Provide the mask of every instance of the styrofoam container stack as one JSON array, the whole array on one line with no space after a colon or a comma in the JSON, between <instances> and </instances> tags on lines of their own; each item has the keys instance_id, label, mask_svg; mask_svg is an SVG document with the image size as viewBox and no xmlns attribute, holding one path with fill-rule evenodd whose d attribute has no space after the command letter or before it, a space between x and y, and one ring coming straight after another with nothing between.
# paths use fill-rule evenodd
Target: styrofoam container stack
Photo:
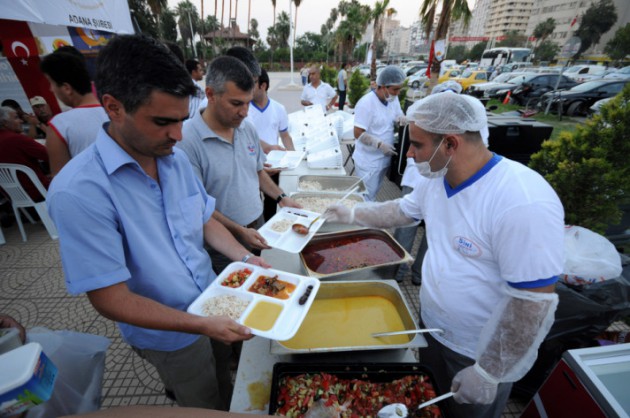
<instances>
[{"instance_id":1,"label":"styrofoam container stack","mask_svg":"<svg viewBox=\"0 0 630 418\"><path fill-rule=\"evenodd\" d=\"M307 154L314 153L330 149L334 149L339 147L339 144L336 132L333 129L327 132L311 138L306 144Z\"/></svg>"},{"instance_id":2,"label":"styrofoam container stack","mask_svg":"<svg viewBox=\"0 0 630 418\"><path fill-rule=\"evenodd\" d=\"M341 150L339 146L335 147L337 148L323 150L318 152L312 153L307 156L307 164L308 168L317 169L338 168L342 166L343 162L343 158Z\"/></svg>"},{"instance_id":3,"label":"styrofoam container stack","mask_svg":"<svg viewBox=\"0 0 630 418\"><path fill-rule=\"evenodd\" d=\"M43 352L40 343L29 343L0 355L0 412L0 417L3 418L17 415L31 408L49 400L52 394L54 385L57 375L57 368Z\"/></svg>"}]
</instances>

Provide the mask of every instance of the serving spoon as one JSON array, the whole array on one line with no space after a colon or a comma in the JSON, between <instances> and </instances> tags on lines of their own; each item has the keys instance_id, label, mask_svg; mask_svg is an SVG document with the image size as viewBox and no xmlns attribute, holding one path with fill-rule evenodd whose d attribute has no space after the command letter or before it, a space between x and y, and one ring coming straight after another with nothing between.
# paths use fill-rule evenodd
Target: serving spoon
<instances>
[{"instance_id":1,"label":"serving spoon","mask_svg":"<svg viewBox=\"0 0 630 418\"><path fill-rule=\"evenodd\" d=\"M407 408L404 404L400 403L395 403L386 406L380 409L377 414L377 418L385 418L402 417L402 418L410 416L409 412ZM449 392L425 402L421 404L417 407L417 410L424 408L438 402L453 396L454 392Z\"/></svg>"},{"instance_id":2,"label":"serving spoon","mask_svg":"<svg viewBox=\"0 0 630 418\"><path fill-rule=\"evenodd\" d=\"M300 235L304 235L304 236L309 234L310 228L314 223L318 221L321 215L319 216L318 216L312 221L308 224L308 226L302 224L296 223L295 222L292 226L292 230L298 234Z\"/></svg>"}]
</instances>

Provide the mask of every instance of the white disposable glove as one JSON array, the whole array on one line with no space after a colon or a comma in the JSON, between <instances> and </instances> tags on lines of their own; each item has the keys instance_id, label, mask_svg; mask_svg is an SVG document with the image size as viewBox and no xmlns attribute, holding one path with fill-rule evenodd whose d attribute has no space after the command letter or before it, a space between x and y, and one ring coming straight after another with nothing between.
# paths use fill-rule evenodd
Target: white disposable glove
<instances>
[{"instance_id":1,"label":"white disposable glove","mask_svg":"<svg viewBox=\"0 0 630 418\"><path fill-rule=\"evenodd\" d=\"M389 156L393 155L397 155L397 153L393 145L385 142L381 142L377 147L384 155Z\"/></svg>"},{"instance_id":2,"label":"white disposable glove","mask_svg":"<svg viewBox=\"0 0 630 418\"><path fill-rule=\"evenodd\" d=\"M536 360L538 349L554 322L554 315L558 302L558 296L554 293L542 293L515 289L506 285L504 298L496 307L481 333L476 355L477 362L472 366L462 370L455 376L451 389L454 393L454 399L459 402L474 403L492 403L496 395L496 386L500 383L517 381L527 373Z\"/></svg>"},{"instance_id":3,"label":"white disposable glove","mask_svg":"<svg viewBox=\"0 0 630 418\"><path fill-rule=\"evenodd\" d=\"M326 208L323 214L323 218L329 222L334 222L348 224L352 224L354 219L353 210L342 204L334 204Z\"/></svg>"},{"instance_id":4,"label":"white disposable glove","mask_svg":"<svg viewBox=\"0 0 630 418\"><path fill-rule=\"evenodd\" d=\"M454 392L453 398L457 403L480 404L489 404L494 401L497 392L498 382L490 376L476 364L463 369L457 373L452 382L451 391Z\"/></svg>"},{"instance_id":5,"label":"white disposable glove","mask_svg":"<svg viewBox=\"0 0 630 418\"><path fill-rule=\"evenodd\" d=\"M395 121L399 126L404 126L408 124L408 121L405 115L404 114L399 116L398 116Z\"/></svg>"},{"instance_id":6,"label":"white disposable glove","mask_svg":"<svg viewBox=\"0 0 630 418\"><path fill-rule=\"evenodd\" d=\"M329 206L323 214L324 218L330 222L335 222L380 228L386 228L398 226L407 226L418 222L413 219L408 217L401 211L399 203L401 199L392 200L380 203L374 202L357 203L351 210L342 204L336 204Z\"/></svg>"}]
</instances>

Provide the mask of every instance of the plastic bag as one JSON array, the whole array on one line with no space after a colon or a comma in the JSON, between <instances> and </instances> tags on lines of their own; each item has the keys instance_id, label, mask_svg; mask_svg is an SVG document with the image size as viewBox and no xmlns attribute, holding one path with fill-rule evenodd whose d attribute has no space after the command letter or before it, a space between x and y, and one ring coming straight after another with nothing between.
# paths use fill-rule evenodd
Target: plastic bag
<instances>
[{"instance_id":1,"label":"plastic bag","mask_svg":"<svg viewBox=\"0 0 630 418\"><path fill-rule=\"evenodd\" d=\"M603 236L580 226L566 226L565 231L565 262L561 280L571 285L580 285L599 282L620 276L622 269L620 255L613 244Z\"/></svg>"},{"instance_id":2,"label":"plastic bag","mask_svg":"<svg viewBox=\"0 0 630 418\"><path fill-rule=\"evenodd\" d=\"M28 410L27 418L51 418L100 410L102 382L104 372L106 351L110 344L110 339L101 336L71 331L54 331L41 327L37 327L27 331L27 342L37 342L41 344L44 352L58 368L58 374L51 399L45 403Z\"/></svg>"}]
</instances>

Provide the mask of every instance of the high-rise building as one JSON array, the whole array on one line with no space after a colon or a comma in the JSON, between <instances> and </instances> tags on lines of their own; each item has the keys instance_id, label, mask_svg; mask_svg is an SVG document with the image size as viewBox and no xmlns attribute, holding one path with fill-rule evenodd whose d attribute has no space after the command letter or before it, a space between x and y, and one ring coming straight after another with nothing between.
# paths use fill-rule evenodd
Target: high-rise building
<instances>
[{"instance_id":1,"label":"high-rise building","mask_svg":"<svg viewBox=\"0 0 630 418\"><path fill-rule=\"evenodd\" d=\"M528 22L535 0L492 0L489 9L489 15L486 21L485 28L485 35L491 38L495 38L503 36L508 32L514 31L520 34L525 34L527 29Z\"/></svg>"}]
</instances>

